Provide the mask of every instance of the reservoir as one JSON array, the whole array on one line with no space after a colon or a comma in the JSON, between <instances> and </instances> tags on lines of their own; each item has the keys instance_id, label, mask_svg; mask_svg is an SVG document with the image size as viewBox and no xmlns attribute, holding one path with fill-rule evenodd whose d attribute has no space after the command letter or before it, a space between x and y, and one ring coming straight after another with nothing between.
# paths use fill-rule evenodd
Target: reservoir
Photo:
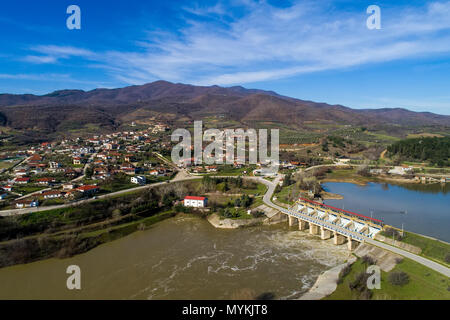
<instances>
[{"instance_id":1,"label":"reservoir","mask_svg":"<svg viewBox=\"0 0 450 320\"><path fill-rule=\"evenodd\" d=\"M345 245L335 247L331 240L324 241L294 228L289 229L286 224L229 230L215 229L206 220L191 216L178 216L153 225L149 230L137 232L121 239L102 245L86 253L64 260L52 259L0 269L0 299L205 299L244 299L264 296L268 296L278 299L294 299L299 297L313 285L319 275L331 268L344 262L350 256ZM81 269L81 290L69 291L66 287L67 274L65 269L70 265L78 265Z\"/></svg>"},{"instance_id":2,"label":"reservoir","mask_svg":"<svg viewBox=\"0 0 450 320\"><path fill-rule=\"evenodd\" d=\"M449 184L409 184L397 185L386 183L369 183L363 186L350 183L331 182L323 184L324 190L344 196L343 200L326 200L325 204L351 211L383 220L387 224L401 228L403 223L404 229L417 233L433 237L450 243L450 189Z\"/></svg>"}]
</instances>

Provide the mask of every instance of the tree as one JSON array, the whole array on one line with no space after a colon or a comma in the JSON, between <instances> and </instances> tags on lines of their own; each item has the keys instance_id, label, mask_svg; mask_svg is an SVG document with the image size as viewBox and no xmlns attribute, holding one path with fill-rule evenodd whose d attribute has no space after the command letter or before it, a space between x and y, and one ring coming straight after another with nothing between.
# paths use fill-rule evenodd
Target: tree
<instances>
[{"instance_id":1,"label":"tree","mask_svg":"<svg viewBox=\"0 0 450 320\"><path fill-rule=\"evenodd\" d=\"M93 175L94 172L92 167L90 166L88 166L85 171L85 174L86 178L90 179Z\"/></svg>"},{"instance_id":2,"label":"tree","mask_svg":"<svg viewBox=\"0 0 450 320\"><path fill-rule=\"evenodd\" d=\"M291 173L287 173L283 181L283 187L285 187L289 186L295 182L292 179L292 175Z\"/></svg>"},{"instance_id":3,"label":"tree","mask_svg":"<svg viewBox=\"0 0 450 320\"><path fill-rule=\"evenodd\" d=\"M362 165L362 166L358 168L357 173L362 176L367 177L371 175L370 172L369 166L367 165Z\"/></svg>"},{"instance_id":4,"label":"tree","mask_svg":"<svg viewBox=\"0 0 450 320\"><path fill-rule=\"evenodd\" d=\"M402 271L394 271L389 273L388 278L389 282L393 285L399 286L403 286L409 283L409 275L406 273Z\"/></svg>"}]
</instances>

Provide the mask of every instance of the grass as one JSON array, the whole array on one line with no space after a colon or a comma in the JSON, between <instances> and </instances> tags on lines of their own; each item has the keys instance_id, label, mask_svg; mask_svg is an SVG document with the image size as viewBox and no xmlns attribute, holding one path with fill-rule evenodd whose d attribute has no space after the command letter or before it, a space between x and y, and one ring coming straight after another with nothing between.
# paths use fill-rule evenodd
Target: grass
<instances>
[{"instance_id":1,"label":"grass","mask_svg":"<svg viewBox=\"0 0 450 320\"><path fill-rule=\"evenodd\" d=\"M35 192L36 192L49 187L43 186L39 186L23 185L17 186L19 185L15 185L12 190L17 193L23 194L23 195Z\"/></svg>"},{"instance_id":2,"label":"grass","mask_svg":"<svg viewBox=\"0 0 450 320\"><path fill-rule=\"evenodd\" d=\"M145 218L134 221L129 222L107 228L84 233L81 234L81 237L85 238L94 237L100 236L103 242L111 241L127 235L138 230L138 227L141 225L147 227L155 223L166 219L174 216L175 212L172 210L168 210Z\"/></svg>"},{"instance_id":3,"label":"grass","mask_svg":"<svg viewBox=\"0 0 450 320\"><path fill-rule=\"evenodd\" d=\"M235 168L232 166L220 166L222 167L218 167L218 171L216 172L208 173L204 175L215 176L239 176L250 175L255 168L256 167L251 167ZM246 173L243 172L246 171Z\"/></svg>"},{"instance_id":4,"label":"grass","mask_svg":"<svg viewBox=\"0 0 450 320\"><path fill-rule=\"evenodd\" d=\"M266 193L267 187L267 186L261 183L258 183L256 189L244 189L244 188L240 190L242 192L239 192L245 194L249 195L251 194L256 196L259 195L263 195Z\"/></svg>"},{"instance_id":5,"label":"grass","mask_svg":"<svg viewBox=\"0 0 450 320\"><path fill-rule=\"evenodd\" d=\"M405 259L400 263L391 271L402 271L408 274L410 279L409 283L403 286L392 285L388 280L388 273L381 271L381 289L375 289L371 290L373 294L371 300L409 300L413 299L428 300L443 300L450 299L450 280L445 276L409 259ZM354 280L357 274L361 272L365 272L366 267L359 258L352 266L351 272L344 278L342 283L338 285L336 290L332 294L325 298L327 300L347 300L358 299L359 292L350 290L349 283Z\"/></svg>"},{"instance_id":6,"label":"grass","mask_svg":"<svg viewBox=\"0 0 450 320\"><path fill-rule=\"evenodd\" d=\"M0 161L0 170L3 169L8 169L12 167L16 164L21 161L21 160L19 161Z\"/></svg>"},{"instance_id":7,"label":"grass","mask_svg":"<svg viewBox=\"0 0 450 320\"><path fill-rule=\"evenodd\" d=\"M445 258L447 254L450 254L450 244L442 242L441 241L429 238L413 233L409 232L405 232L405 237L401 240L404 242L418 247L422 249L421 255L432 259L444 264L448 266L449 264L445 262Z\"/></svg>"},{"instance_id":8,"label":"grass","mask_svg":"<svg viewBox=\"0 0 450 320\"><path fill-rule=\"evenodd\" d=\"M375 177L366 177L362 176L357 173L357 169L353 168L354 169L334 169L330 172L332 173L327 173L324 179L321 179L327 181L332 181L349 182L359 184L366 184L366 183L375 181L378 179Z\"/></svg>"},{"instance_id":9,"label":"grass","mask_svg":"<svg viewBox=\"0 0 450 320\"><path fill-rule=\"evenodd\" d=\"M287 187L283 187L279 193L275 193L274 195L277 199L279 202L287 204L292 204L292 202L288 200L289 194L290 194L292 189L294 186L295 185L291 185Z\"/></svg>"}]
</instances>

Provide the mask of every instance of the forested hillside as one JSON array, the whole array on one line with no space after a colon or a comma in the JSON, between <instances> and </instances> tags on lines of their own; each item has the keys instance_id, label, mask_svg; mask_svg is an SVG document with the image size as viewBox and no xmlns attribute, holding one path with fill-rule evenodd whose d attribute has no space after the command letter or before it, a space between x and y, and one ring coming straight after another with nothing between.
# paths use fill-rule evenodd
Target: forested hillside
<instances>
[{"instance_id":1,"label":"forested hillside","mask_svg":"<svg viewBox=\"0 0 450 320\"><path fill-rule=\"evenodd\" d=\"M398 157L403 160L416 161L427 161L434 165L443 166L450 166L449 156L450 158L450 137L444 137L440 138L436 137L428 137L424 138L418 138L401 140L391 145L387 148L389 157Z\"/></svg>"}]
</instances>

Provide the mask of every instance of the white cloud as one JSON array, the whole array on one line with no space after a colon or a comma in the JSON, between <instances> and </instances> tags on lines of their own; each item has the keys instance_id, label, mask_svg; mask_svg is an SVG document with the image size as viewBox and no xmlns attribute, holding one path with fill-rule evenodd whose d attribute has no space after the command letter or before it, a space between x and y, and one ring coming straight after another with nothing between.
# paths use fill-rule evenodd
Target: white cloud
<instances>
[{"instance_id":1,"label":"white cloud","mask_svg":"<svg viewBox=\"0 0 450 320\"><path fill-rule=\"evenodd\" d=\"M72 57L95 58L95 53L89 50L83 49L67 46L45 45L37 46L31 48L31 50L42 55L29 55L23 58L22 60L27 62L39 64L44 64L55 63L62 59L68 59Z\"/></svg>"},{"instance_id":2,"label":"white cloud","mask_svg":"<svg viewBox=\"0 0 450 320\"><path fill-rule=\"evenodd\" d=\"M40 46L32 49L44 56L32 55L24 58L30 62L49 63L76 56L85 58L104 68L118 79L130 84L140 84L156 79L204 84L230 85L269 80L293 76L298 74L345 68L367 64L445 53L450 53L450 2L433 2L420 7L405 7L387 10L382 8L382 30L367 30L366 25L367 15L363 7L360 12L338 12L331 10L333 4L314 1L297 2L288 8L276 8L263 1L257 3L246 0L235 0L233 5L248 6L245 14L235 17L224 2L219 2L209 7L184 8L190 15L187 26L176 33L150 33L150 39L137 39L140 48L135 52L110 51L97 54L89 50L62 46Z\"/></svg>"}]
</instances>

